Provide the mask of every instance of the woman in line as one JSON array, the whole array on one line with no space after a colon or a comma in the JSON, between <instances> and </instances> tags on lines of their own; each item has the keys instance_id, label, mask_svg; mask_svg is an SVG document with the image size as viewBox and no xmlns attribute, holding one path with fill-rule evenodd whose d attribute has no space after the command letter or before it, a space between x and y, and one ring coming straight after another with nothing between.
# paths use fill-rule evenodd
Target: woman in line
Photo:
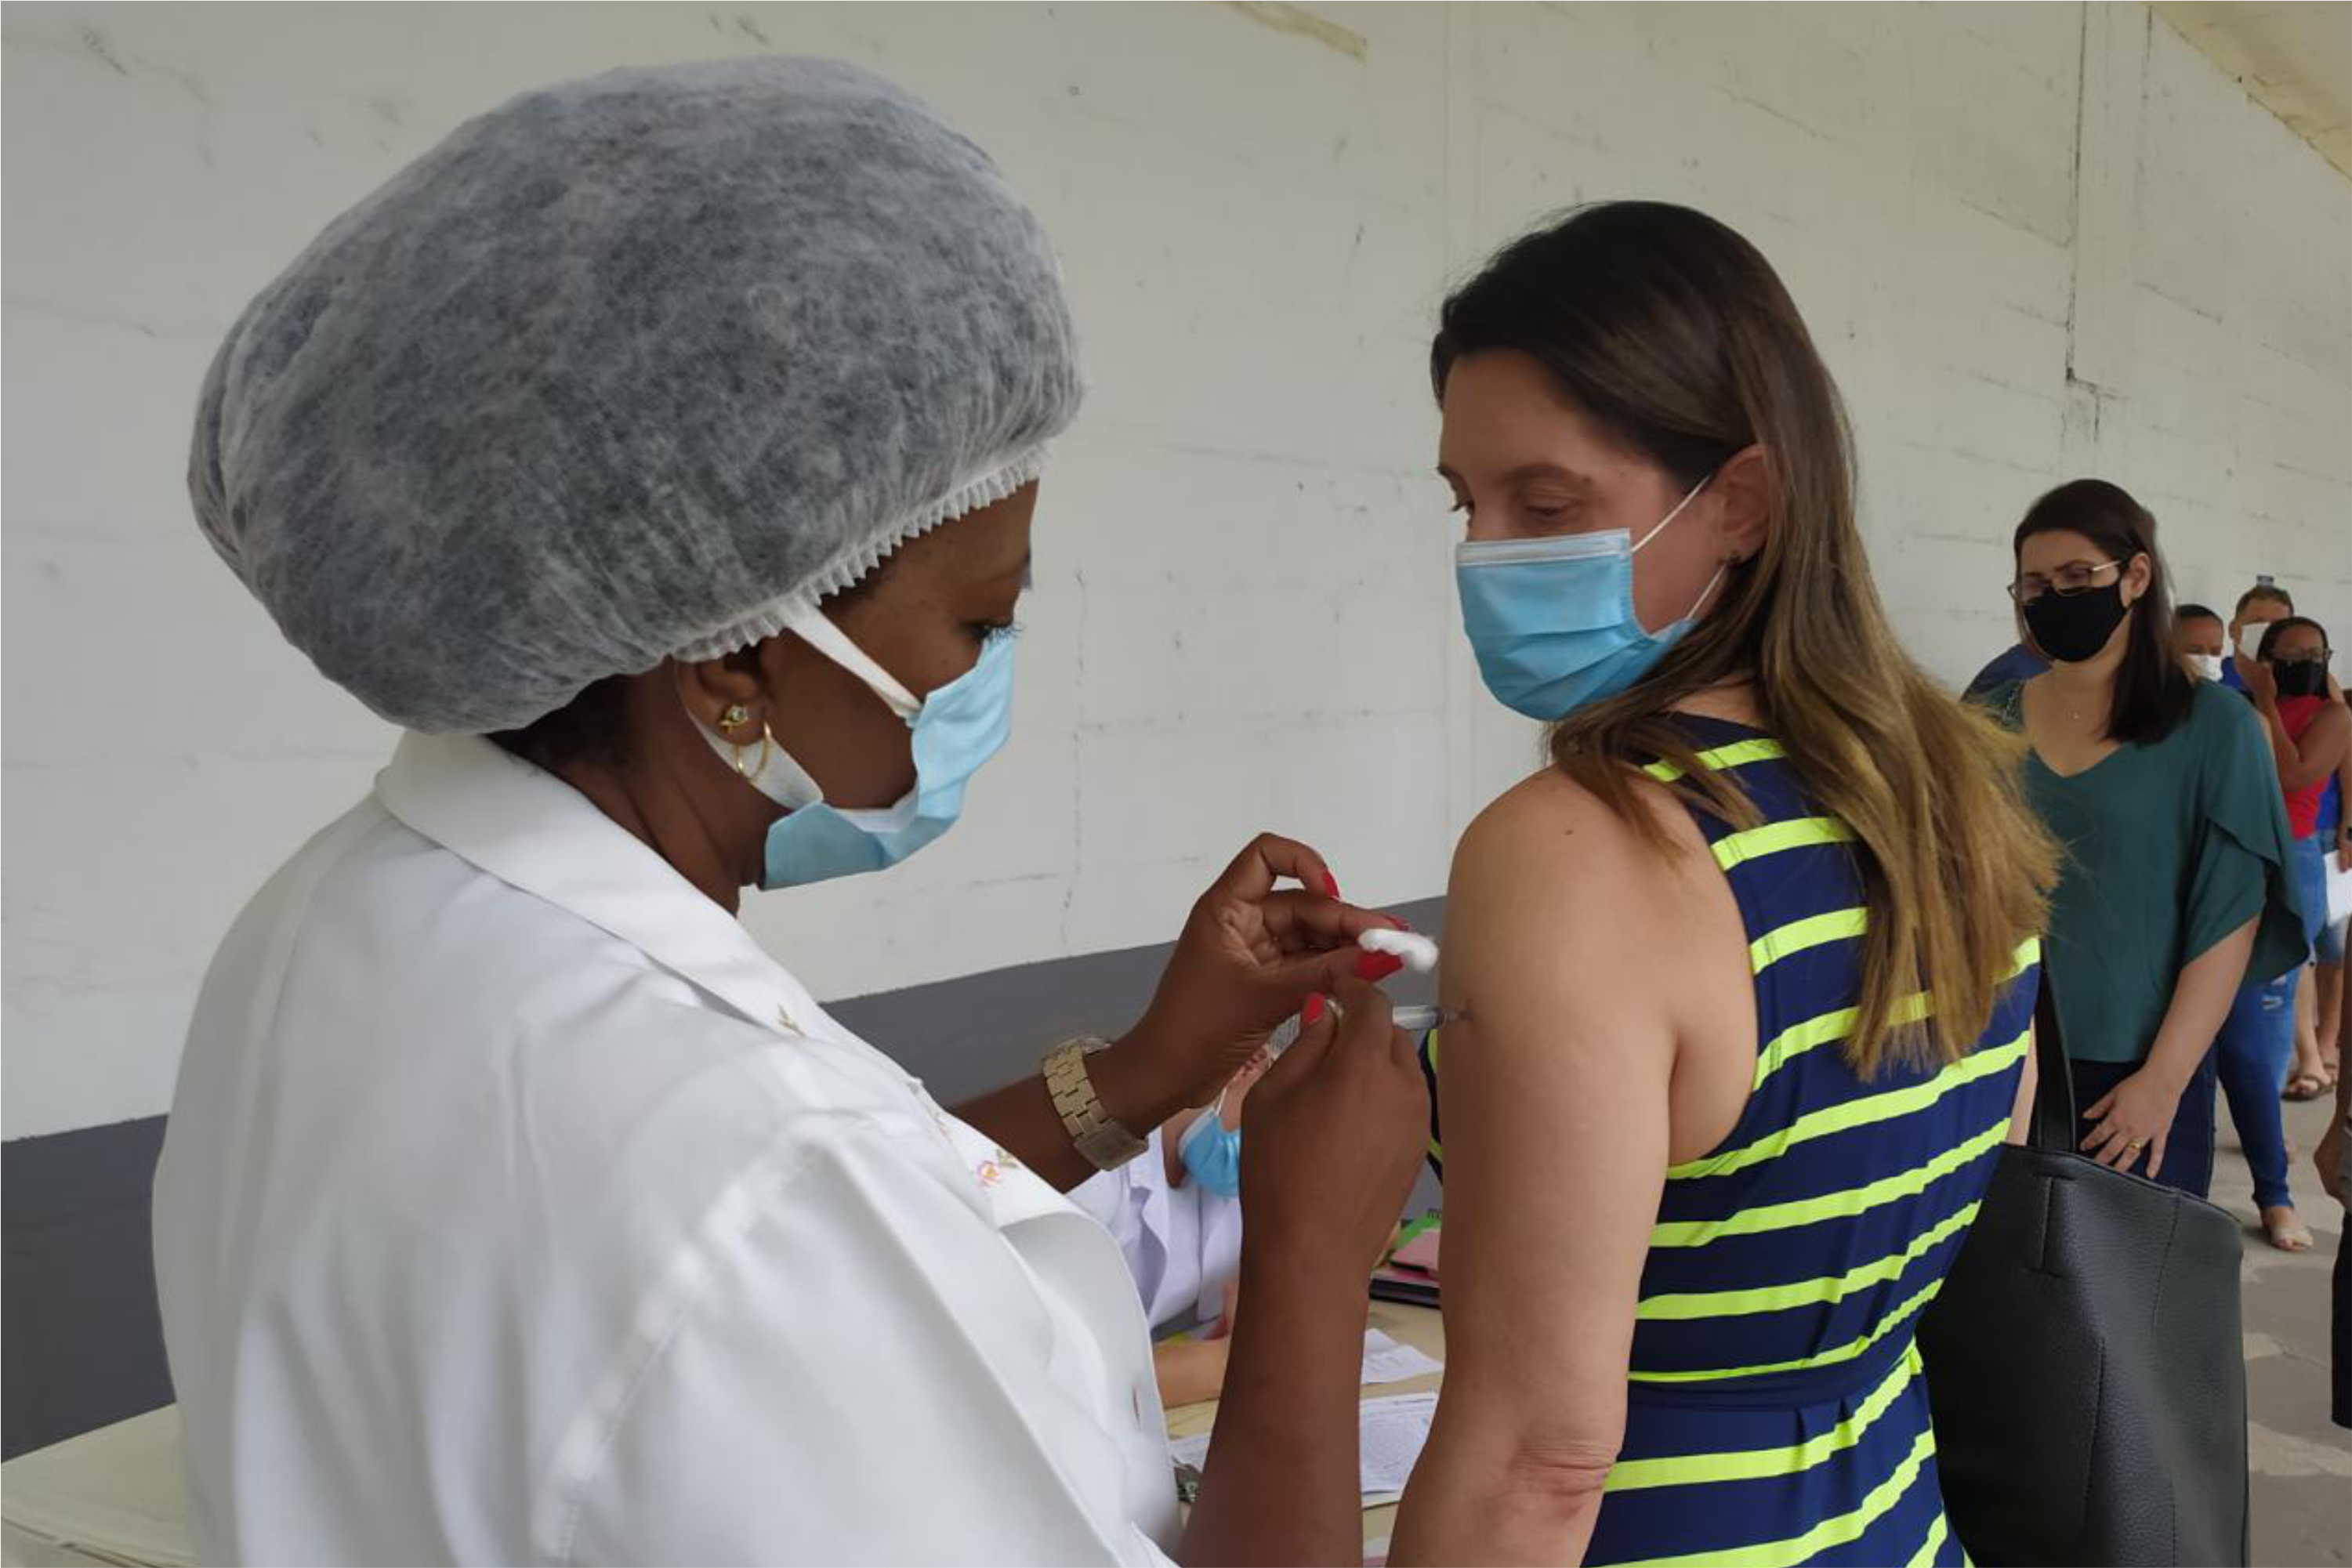
<instances>
[{"instance_id":1,"label":"woman in line","mask_svg":"<svg viewBox=\"0 0 2352 1568\"><path fill-rule=\"evenodd\" d=\"M2153 517L2118 486L2086 478L2058 486L2036 501L2015 529L2013 599L2029 636L2054 662L2049 674L1990 692L1985 700L2031 743L2028 782L2036 807L2066 854L2052 904L2046 956L2087 1149L2105 1162L2204 1197L2212 1179L2214 1040L2242 986L2284 973L2299 961L2303 943L2289 882L2291 838L2259 724L2246 703L2221 685L2192 680L2175 658L2168 589Z\"/></svg>"},{"instance_id":2,"label":"woman in line","mask_svg":"<svg viewBox=\"0 0 2352 1568\"><path fill-rule=\"evenodd\" d=\"M2305 1102L2328 1094L2336 1081L2332 1032L2323 1040L2321 1013L2314 990L2335 995L2341 979L2341 943L2334 928L2323 925L2315 958L2316 986L2302 986L2300 971L2245 989L2255 994L2240 997L2221 1038L2229 1057L2244 1057L2266 1062L2276 1053L2275 1034L2282 1030L2292 1036L2292 1060L2283 1093L2290 1101ZM2262 680L2262 643L2273 625L2297 614L2291 591L2266 578L2242 595L2229 630L2232 651L2223 665L2222 682L2252 700L2254 685ZM2337 781L2352 784L2352 761L2347 761L2324 787L2318 810L2318 827L2330 833L2330 843L2341 835L2341 798ZM2331 673L2326 681L2326 695L2343 702L2343 689Z\"/></svg>"},{"instance_id":3,"label":"woman in line","mask_svg":"<svg viewBox=\"0 0 2352 1568\"><path fill-rule=\"evenodd\" d=\"M2287 616L2264 626L2255 656L2240 673L2277 768L2280 792L2293 840L2289 865L2307 951L2327 929L2326 856L2317 827L2322 799L2352 745L2352 716L2329 687L2330 652L2323 627L2305 616ZM2215 1052L2221 1085L2244 1148L2265 1233L2281 1250L2304 1251L2313 1247L2312 1233L2296 1217L2289 1176L2290 1160L2278 1104L2298 1050L2299 1009L2309 1010L2301 962L2272 985L2242 987L2224 1025Z\"/></svg>"},{"instance_id":4,"label":"woman in line","mask_svg":"<svg viewBox=\"0 0 2352 1568\"><path fill-rule=\"evenodd\" d=\"M1066 1563L1360 1561L1355 1434L1366 1277L1412 1181L1428 1111L1418 1069L1351 939L1380 918L1341 904L1328 867L1297 842L1259 839L1195 906L1157 996L1117 1043L1070 1041L1025 1080L950 1113L885 1055L838 1025L736 919L740 893L885 868L946 831L1010 725L1013 610L1026 577L1043 449L1075 416L1080 388L1057 262L988 158L904 92L845 65L766 57L618 73L528 94L470 123L329 228L237 322L204 386L190 482L208 538L319 668L406 733L372 795L292 857L236 921L203 988L155 1186L156 1266L204 1562ZM1249 1098L1248 1235L1227 1399L1197 1510L1181 1533L1143 1318L1116 1246L1057 1191L1140 1152L1133 1134L1208 1098L1303 1000L1310 1026Z\"/></svg>"},{"instance_id":5,"label":"woman in line","mask_svg":"<svg viewBox=\"0 0 2352 1568\"><path fill-rule=\"evenodd\" d=\"M1955 1256L2027 1087L2035 944L2053 856L2020 792L2017 743L1936 688L1905 654L1874 591L1855 518L1850 439L1833 384L1783 286L1754 247L1718 222L1681 207L1629 202L1586 208L1506 249L1445 305L1432 361L1443 417L1441 468L1467 522L1456 571L1467 632L1488 689L1517 712L1552 723L1552 764L1487 807L1457 848L1449 904L1444 1000L1469 1012L1435 1048L1446 1186L1447 1377L1429 1445L1402 1502L1392 1562L1960 1562L1943 1509L1914 1329Z\"/></svg>"},{"instance_id":6,"label":"woman in line","mask_svg":"<svg viewBox=\"0 0 2352 1568\"><path fill-rule=\"evenodd\" d=\"M2202 604L2188 603L2176 607L2174 647L2191 674L2204 682L2220 682L2222 676L2225 639L2224 625L2218 612Z\"/></svg>"},{"instance_id":7,"label":"woman in line","mask_svg":"<svg viewBox=\"0 0 2352 1568\"><path fill-rule=\"evenodd\" d=\"M2342 934L2330 920L2327 895L2329 860L2343 858L2344 825L2338 782L2352 767L2352 716L2332 667L2332 651L2324 627L2307 617L2291 615L2265 625L2254 661L2242 677L2271 738L2297 848L2295 888L2313 948L2313 973L2296 976L2295 1076L2305 1088L2292 1098L2307 1101L2333 1091L2337 1074L2329 1061L2338 1024L2344 954Z\"/></svg>"}]
</instances>

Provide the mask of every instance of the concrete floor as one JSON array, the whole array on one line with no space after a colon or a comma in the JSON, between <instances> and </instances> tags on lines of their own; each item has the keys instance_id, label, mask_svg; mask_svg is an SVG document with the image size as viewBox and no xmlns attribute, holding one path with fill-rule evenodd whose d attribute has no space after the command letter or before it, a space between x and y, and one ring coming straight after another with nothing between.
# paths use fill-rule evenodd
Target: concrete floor
<instances>
[{"instance_id":1,"label":"concrete floor","mask_svg":"<svg viewBox=\"0 0 2352 1568\"><path fill-rule=\"evenodd\" d=\"M2290 1256L2271 1248L2257 1227L2247 1168L2223 1108L2212 1197L2246 1221L2243 1310L2249 1385L2253 1563L2265 1568L2296 1568L2352 1563L2352 1433L2330 1421L2330 1271L2344 1238L2344 1209L2321 1197L2309 1156L2331 1113L2332 1098L2284 1107L2295 1157L2290 1178L2302 1214L2318 1241L2309 1253Z\"/></svg>"}]
</instances>

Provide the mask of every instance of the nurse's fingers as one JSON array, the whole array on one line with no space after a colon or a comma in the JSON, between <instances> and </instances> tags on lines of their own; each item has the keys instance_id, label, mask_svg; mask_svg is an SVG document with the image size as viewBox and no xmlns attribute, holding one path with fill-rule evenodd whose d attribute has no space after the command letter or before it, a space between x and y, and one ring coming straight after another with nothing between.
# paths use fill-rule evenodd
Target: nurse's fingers
<instances>
[{"instance_id":1,"label":"nurse's fingers","mask_svg":"<svg viewBox=\"0 0 2352 1568\"><path fill-rule=\"evenodd\" d=\"M1252 902L1263 901L1281 877L1294 878L1306 889L1336 900L1339 895L1339 885L1323 858L1304 843L1265 832L1251 841L1213 884L1206 896L1211 899L1222 897Z\"/></svg>"},{"instance_id":2,"label":"nurse's fingers","mask_svg":"<svg viewBox=\"0 0 2352 1568\"><path fill-rule=\"evenodd\" d=\"M1286 1095L1291 1087L1318 1070L1338 1033L1338 1019L1327 996L1318 991L1305 997L1300 1008L1301 1029L1296 1040L1276 1060L1255 1086L1244 1108L1245 1124L1250 1105L1262 1097L1279 1101Z\"/></svg>"},{"instance_id":3,"label":"nurse's fingers","mask_svg":"<svg viewBox=\"0 0 2352 1568\"><path fill-rule=\"evenodd\" d=\"M1393 955L1363 951L1350 944L1286 960L1271 968L1264 984L1277 993L1313 990L1337 993L1344 984L1374 983L1391 977L1403 968L1403 961Z\"/></svg>"},{"instance_id":4,"label":"nurse's fingers","mask_svg":"<svg viewBox=\"0 0 2352 1568\"><path fill-rule=\"evenodd\" d=\"M1304 891L1285 890L1266 894L1260 905L1267 934L1286 952L1307 951L1350 946L1367 930L1411 928L1396 917Z\"/></svg>"},{"instance_id":5,"label":"nurse's fingers","mask_svg":"<svg viewBox=\"0 0 2352 1568\"><path fill-rule=\"evenodd\" d=\"M1333 1051L1369 1061L1378 1061L1391 1046L1398 1032L1393 1022L1393 1004L1385 992L1360 978L1349 977L1335 981L1334 991L1342 1017Z\"/></svg>"}]
</instances>

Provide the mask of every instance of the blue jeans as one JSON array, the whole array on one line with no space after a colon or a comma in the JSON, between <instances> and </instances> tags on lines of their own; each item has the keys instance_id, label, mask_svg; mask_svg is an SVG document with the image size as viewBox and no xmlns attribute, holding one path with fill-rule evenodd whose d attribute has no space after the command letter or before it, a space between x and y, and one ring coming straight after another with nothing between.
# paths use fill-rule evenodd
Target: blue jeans
<instances>
[{"instance_id":1,"label":"blue jeans","mask_svg":"<svg viewBox=\"0 0 2352 1568\"><path fill-rule=\"evenodd\" d=\"M2163 1164L2153 1180L2202 1198L2209 1197L2214 1153L2216 1053L2209 1051L2181 1094L2167 1140ZM2146 1064L2073 1060L2069 1065L2078 1118L2106 1093ZM2145 1152L2117 1167L2146 1176ZM2091 1134L2095 1123L2078 1120L2077 1145Z\"/></svg>"},{"instance_id":2,"label":"blue jeans","mask_svg":"<svg viewBox=\"0 0 2352 1568\"><path fill-rule=\"evenodd\" d=\"M2242 987L2215 1043L2220 1082L2246 1155L2258 1208L2293 1205L2279 1102L2294 1056L2296 994L2303 971L2300 964L2283 977ZM2320 931L2326 905L2325 867L2316 836L2294 841L2287 870L2302 910L2306 944Z\"/></svg>"},{"instance_id":3,"label":"blue jeans","mask_svg":"<svg viewBox=\"0 0 2352 1568\"><path fill-rule=\"evenodd\" d=\"M2280 1102L2294 1052L2295 994L2301 973L2300 967L2275 980L2244 986L2240 989L2210 1053L2253 1179L2254 1200L2258 1208L2292 1205Z\"/></svg>"}]
</instances>

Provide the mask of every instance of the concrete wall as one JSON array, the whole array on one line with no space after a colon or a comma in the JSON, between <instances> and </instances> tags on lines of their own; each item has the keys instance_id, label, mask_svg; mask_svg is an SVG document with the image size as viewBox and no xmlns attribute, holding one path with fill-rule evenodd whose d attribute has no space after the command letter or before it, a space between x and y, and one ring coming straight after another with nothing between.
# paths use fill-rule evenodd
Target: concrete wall
<instances>
[{"instance_id":1,"label":"concrete wall","mask_svg":"<svg viewBox=\"0 0 2352 1568\"><path fill-rule=\"evenodd\" d=\"M1781 267L1849 395L1862 438L1867 519L1884 589L1921 657L1956 682L2008 642L2006 528L2041 488L2084 471L2121 480L2158 509L2187 590L2219 599L2264 570L2294 583L2352 640L2352 187L2147 12L2133 5L1088 6L8 6L5 15L5 1135L47 1133L161 1111L195 984L233 911L295 842L363 791L392 737L290 652L199 539L181 482L194 387L231 316L320 225L467 116L526 86L611 66L770 49L833 53L878 68L931 99L1000 159L1066 251L1094 393L1045 487L1014 744L978 783L964 828L896 875L753 902L754 927L821 995L853 996L1011 964L1166 939L1213 869L1261 826L1310 837L1359 899L1398 902L1442 890L1451 839L1479 804L1532 764L1535 733L1479 694L1456 625L1423 356L1443 283L1544 210L1632 193L1694 202L1744 229Z\"/></svg>"}]
</instances>

